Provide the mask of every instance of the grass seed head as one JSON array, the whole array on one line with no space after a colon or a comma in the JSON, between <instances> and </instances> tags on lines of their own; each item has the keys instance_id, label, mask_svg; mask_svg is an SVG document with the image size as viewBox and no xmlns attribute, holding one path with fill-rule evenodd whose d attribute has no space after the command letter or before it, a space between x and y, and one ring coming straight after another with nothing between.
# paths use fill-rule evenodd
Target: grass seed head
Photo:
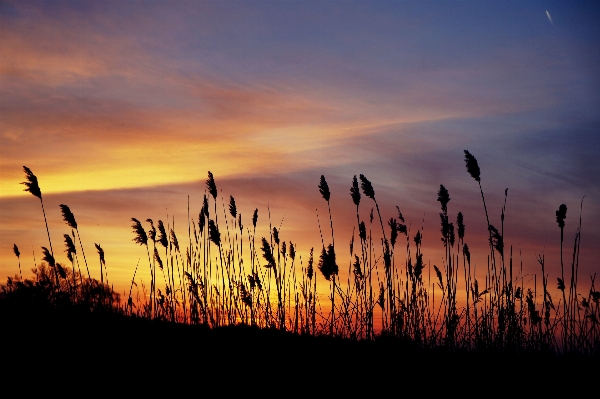
<instances>
[{"instance_id":1,"label":"grass seed head","mask_svg":"<svg viewBox=\"0 0 600 399\"><path fill-rule=\"evenodd\" d=\"M395 218L390 218L388 225L389 225L391 230L390 241L392 247L395 247L395 245L398 235L399 230L398 227L399 227L397 222Z\"/></svg>"},{"instance_id":2,"label":"grass seed head","mask_svg":"<svg viewBox=\"0 0 600 399\"><path fill-rule=\"evenodd\" d=\"M333 245L329 244L326 250L324 247L322 251L319 262L318 267L321 272L326 279L326 280L330 280L331 276L337 275L339 270L338 266L336 262L336 258L335 251Z\"/></svg>"},{"instance_id":3,"label":"grass seed head","mask_svg":"<svg viewBox=\"0 0 600 399\"><path fill-rule=\"evenodd\" d=\"M566 217L567 208L565 204L561 204L556 212L556 220L558 224L558 225L561 229L565 227L565 222L564 220Z\"/></svg>"},{"instance_id":4,"label":"grass seed head","mask_svg":"<svg viewBox=\"0 0 600 399\"><path fill-rule=\"evenodd\" d=\"M470 251L468 245L465 243L463 246L463 252L466 258L468 263L470 264Z\"/></svg>"},{"instance_id":5,"label":"grass seed head","mask_svg":"<svg viewBox=\"0 0 600 399\"><path fill-rule=\"evenodd\" d=\"M95 246L99 255L100 261L104 266L105 264L105 256L104 251L101 247L100 244L96 244L95 242Z\"/></svg>"},{"instance_id":6,"label":"grass seed head","mask_svg":"<svg viewBox=\"0 0 600 399\"><path fill-rule=\"evenodd\" d=\"M440 185L440 188L438 192L438 196L437 201L441 203L442 212L447 215L447 205L450 199L448 190L446 189L444 185Z\"/></svg>"},{"instance_id":7,"label":"grass seed head","mask_svg":"<svg viewBox=\"0 0 600 399\"><path fill-rule=\"evenodd\" d=\"M229 211L231 215L234 219L237 217L237 210L235 201L234 197L230 195Z\"/></svg>"},{"instance_id":8,"label":"grass seed head","mask_svg":"<svg viewBox=\"0 0 600 399\"><path fill-rule=\"evenodd\" d=\"M70 227L74 229L77 229L77 223L73 214L68 206L64 204L62 204L58 206L60 206L63 218L63 219L69 226Z\"/></svg>"},{"instance_id":9,"label":"grass seed head","mask_svg":"<svg viewBox=\"0 0 600 399\"><path fill-rule=\"evenodd\" d=\"M359 236L362 242L366 242L366 240L367 236L365 223L362 220L359 225Z\"/></svg>"},{"instance_id":10,"label":"grass seed head","mask_svg":"<svg viewBox=\"0 0 600 399\"><path fill-rule=\"evenodd\" d=\"M29 192L41 200L42 194L38 182L37 178L28 167L24 166L23 165L23 169L26 175L27 182L21 182L27 187L23 190Z\"/></svg>"},{"instance_id":11,"label":"grass seed head","mask_svg":"<svg viewBox=\"0 0 600 399\"><path fill-rule=\"evenodd\" d=\"M276 263L270 246L266 239L263 236L262 241L262 246L263 258L267 261L267 265L263 265L268 268L274 267Z\"/></svg>"},{"instance_id":12,"label":"grass seed head","mask_svg":"<svg viewBox=\"0 0 600 399\"><path fill-rule=\"evenodd\" d=\"M404 223L405 223L405 220L400 210L399 206L396 206L396 207L398 214L398 219Z\"/></svg>"},{"instance_id":13,"label":"grass seed head","mask_svg":"<svg viewBox=\"0 0 600 399\"><path fill-rule=\"evenodd\" d=\"M162 221L163 220L158 220L158 225L157 223L158 229L158 237L157 241L165 248L167 248L168 244L168 239L165 227Z\"/></svg>"},{"instance_id":14,"label":"grass seed head","mask_svg":"<svg viewBox=\"0 0 600 399\"><path fill-rule=\"evenodd\" d=\"M151 219L146 219L146 222L150 223L151 227L148 233L149 238L154 242L156 242L156 237L157 231L155 227L154 228L153 220Z\"/></svg>"},{"instance_id":15,"label":"grass seed head","mask_svg":"<svg viewBox=\"0 0 600 399\"><path fill-rule=\"evenodd\" d=\"M457 231L459 239L459 240L463 240L464 239L465 227L464 223L463 216L462 212L459 212L457 216Z\"/></svg>"},{"instance_id":16,"label":"grass seed head","mask_svg":"<svg viewBox=\"0 0 600 399\"><path fill-rule=\"evenodd\" d=\"M140 221L135 218L130 219L133 223L132 228L135 235L133 241L138 244L143 245L147 245L148 239L147 235L140 222Z\"/></svg>"},{"instance_id":17,"label":"grass seed head","mask_svg":"<svg viewBox=\"0 0 600 399\"><path fill-rule=\"evenodd\" d=\"M15 255L19 258L20 258L20 253L18 248L16 244L14 244L13 247L13 251Z\"/></svg>"},{"instance_id":18,"label":"grass seed head","mask_svg":"<svg viewBox=\"0 0 600 399\"><path fill-rule=\"evenodd\" d=\"M252 223L254 228L256 228L257 221L258 217L258 209L256 208L253 214Z\"/></svg>"},{"instance_id":19,"label":"grass seed head","mask_svg":"<svg viewBox=\"0 0 600 399\"><path fill-rule=\"evenodd\" d=\"M207 189L214 200L216 200L217 194L217 190L213 175L210 171L208 173L208 177L206 181L206 185Z\"/></svg>"},{"instance_id":20,"label":"grass seed head","mask_svg":"<svg viewBox=\"0 0 600 399\"><path fill-rule=\"evenodd\" d=\"M491 233L490 244L501 254L499 255L503 256L503 251L504 247L503 238L502 236L496 228L492 225L490 225L489 227L490 235Z\"/></svg>"},{"instance_id":21,"label":"grass seed head","mask_svg":"<svg viewBox=\"0 0 600 399\"><path fill-rule=\"evenodd\" d=\"M476 158L472 155L466 150L464 150L465 156L465 161L468 173L478 182L480 182L480 169L477 162Z\"/></svg>"},{"instance_id":22,"label":"grass seed head","mask_svg":"<svg viewBox=\"0 0 600 399\"><path fill-rule=\"evenodd\" d=\"M66 248L67 256L70 262L73 262L73 255L76 254L76 248L72 239L70 235L66 234L64 234L65 244Z\"/></svg>"},{"instance_id":23,"label":"grass seed head","mask_svg":"<svg viewBox=\"0 0 600 399\"><path fill-rule=\"evenodd\" d=\"M323 174L322 176L321 174L319 186L318 187L321 194L326 201L329 202L330 198L330 193L328 185Z\"/></svg>"},{"instance_id":24,"label":"grass seed head","mask_svg":"<svg viewBox=\"0 0 600 399\"><path fill-rule=\"evenodd\" d=\"M208 202L208 197L205 195L204 194L203 201L203 206L202 211L206 218L210 218L210 214Z\"/></svg>"},{"instance_id":25,"label":"grass seed head","mask_svg":"<svg viewBox=\"0 0 600 399\"><path fill-rule=\"evenodd\" d=\"M154 251L154 260L157 262L160 269L161 270L163 270L163 264L162 260L159 255L157 248L155 246Z\"/></svg>"},{"instance_id":26,"label":"grass seed head","mask_svg":"<svg viewBox=\"0 0 600 399\"><path fill-rule=\"evenodd\" d=\"M43 255L42 260L47 262L49 266L54 267L55 265L55 259L46 247L42 247L41 246Z\"/></svg>"},{"instance_id":27,"label":"grass seed head","mask_svg":"<svg viewBox=\"0 0 600 399\"><path fill-rule=\"evenodd\" d=\"M170 233L170 238L171 244L175 247L178 252L180 251L178 240L174 231L171 228ZM220 233L219 236L220 238Z\"/></svg>"},{"instance_id":28,"label":"grass seed head","mask_svg":"<svg viewBox=\"0 0 600 399\"><path fill-rule=\"evenodd\" d=\"M363 174L360 174L361 185L364 195L374 200L375 194L372 184Z\"/></svg>"},{"instance_id":29,"label":"grass seed head","mask_svg":"<svg viewBox=\"0 0 600 399\"><path fill-rule=\"evenodd\" d=\"M356 175L354 175L351 190L350 188L350 193L354 203L357 207L359 206L361 198L358 182Z\"/></svg>"}]
</instances>

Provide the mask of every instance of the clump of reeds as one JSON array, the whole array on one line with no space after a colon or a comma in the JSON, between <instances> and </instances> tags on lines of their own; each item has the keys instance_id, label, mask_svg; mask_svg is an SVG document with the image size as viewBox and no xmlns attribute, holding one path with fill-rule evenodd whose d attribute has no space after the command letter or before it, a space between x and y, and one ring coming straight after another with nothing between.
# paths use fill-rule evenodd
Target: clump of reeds
<instances>
[{"instance_id":1,"label":"clump of reeds","mask_svg":"<svg viewBox=\"0 0 600 399\"><path fill-rule=\"evenodd\" d=\"M504 225L508 188L505 193L499 228L491 224L481 183L481 171L475 157L465 149L464 158L468 174L478 183L486 217L489 247L488 265L478 272L471 262L471 250L466 242L464 216L461 211L454 217L449 210L450 191L441 183L438 190L441 241L445 251L441 266L428 264L423 249L423 227L412 230L397 206L392 216L384 219L376 198L373 184L362 174L353 177L349 195L356 208L356 224L349 239L348 275L339 275L344 253L336 246L331 206L331 190L324 176L320 177L318 190L327 204L332 241L325 237L317 214L322 246L316 265L321 275L314 271L313 247L305 264L297 245L286 239L281 226L272 226L268 209L268 234L262 236L256 249L258 209L253 210L251 227L243 227L239 205L231 194L227 202L221 197L222 213L218 218L218 192L214 177L209 171L197 220L190 218L188 201L188 240L177 238L174 219L167 216L167 224L147 218L150 228L146 231L138 219L131 218L135 243L146 247L150 273L150 293L143 307L131 297L138 267L134 271L124 312L144 317L216 327L227 325L244 324L314 335L324 335L371 340L383 335L409 340L424 348L445 347L449 349L576 352L591 354L600 352L599 338L600 296L592 276L590 291L585 295L578 292L578 267L581 221L576 232L568 294L563 259L563 242L567 206L562 203L555 214L561 233L560 277L556 277L561 298L552 297L545 255L538 256L542 279L539 294L536 274L526 283L522 265L514 272L512 247L505 242ZM75 268L76 258L75 231L83 254L77 223L69 207L63 204L61 208L64 220L71 229L71 234L64 234L67 257L73 266L67 270L54 258L47 224L49 247L42 247L44 263L37 269L37 285L50 287L53 294L69 292L73 302L97 301L99 306L114 306L115 300L104 301L104 294L114 298L104 283L106 268L103 249L95 243L100 261L100 283L90 278L86 282ZM317 279L328 281L330 292L330 310L322 311L317 292ZM27 190L42 200L37 178L25 167ZM25 283L12 281L3 290L12 292ZM465 292L464 306L458 299L459 288ZM374 207L365 206L362 196L373 200ZM15 243L13 250L21 265L20 253ZM157 266L163 276L162 283L156 278ZM376 209L379 224L373 230ZM404 252L401 238L403 234L407 240ZM367 217L361 217L361 204ZM162 245L165 255L158 252Z\"/></svg>"}]
</instances>

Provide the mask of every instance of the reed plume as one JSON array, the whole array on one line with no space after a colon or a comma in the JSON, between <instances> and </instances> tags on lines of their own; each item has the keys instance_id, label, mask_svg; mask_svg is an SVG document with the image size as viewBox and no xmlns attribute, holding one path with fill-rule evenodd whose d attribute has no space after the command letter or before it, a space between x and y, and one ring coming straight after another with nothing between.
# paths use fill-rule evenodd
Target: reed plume
<instances>
[{"instance_id":1,"label":"reed plume","mask_svg":"<svg viewBox=\"0 0 600 399\"><path fill-rule=\"evenodd\" d=\"M209 170L208 175L208 177L206 181L206 187L209 193L213 198L215 201L218 194L214 178L212 173Z\"/></svg>"},{"instance_id":2,"label":"reed plume","mask_svg":"<svg viewBox=\"0 0 600 399\"><path fill-rule=\"evenodd\" d=\"M75 288L75 293L77 286L76 282L75 263L76 247L73 241L75 237L75 233L73 229L71 230L73 238L72 240L69 234L64 234L67 257L72 264L73 272L73 284ZM79 274L82 287L83 287L83 281L81 273L81 268L80 270L78 259L77 264L79 270Z\"/></svg>"},{"instance_id":3,"label":"reed plume","mask_svg":"<svg viewBox=\"0 0 600 399\"><path fill-rule=\"evenodd\" d=\"M152 318L155 317L156 306L155 302L156 300L154 278L152 263L150 259L148 244L148 237L139 220L135 218L131 218L132 223L133 221L132 227L134 235L133 241L137 244L142 245L146 247L151 279L150 302L150 313ZM163 223L159 223L159 229L161 224ZM164 231L164 225L163 228Z\"/></svg>"},{"instance_id":4,"label":"reed plume","mask_svg":"<svg viewBox=\"0 0 600 399\"><path fill-rule=\"evenodd\" d=\"M96 244L97 243L94 244L97 250L99 256L100 264L101 283L103 284L104 280L103 266L105 269L105 256L104 251L101 247L100 244Z\"/></svg>"},{"instance_id":5,"label":"reed plume","mask_svg":"<svg viewBox=\"0 0 600 399\"><path fill-rule=\"evenodd\" d=\"M213 220L211 219L208 224L209 228L209 234L210 240L218 247L222 246L221 245L221 234L218 229L218 228Z\"/></svg>"},{"instance_id":6,"label":"reed plume","mask_svg":"<svg viewBox=\"0 0 600 399\"><path fill-rule=\"evenodd\" d=\"M229 211L232 217L235 219L237 215L237 209L234 197L230 195Z\"/></svg>"},{"instance_id":7,"label":"reed plume","mask_svg":"<svg viewBox=\"0 0 600 399\"><path fill-rule=\"evenodd\" d=\"M53 250L49 230L43 202L41 190L39 186L37 178L27 166L23 166L27 181L20 183L26 186L25 191L29 192L36 197L40 199L41 204L48 237L50 249L50 253L53 258ZM56 289L61 288L57 285L59 284L58 275L55 268L55 274L57 286Z\"/></svg>"},{"instance_id":8,"label":"reed plume","mask_svg":"<svg viewBox=\"0 0 600 399\"><path fill-rule=\"evenodd\" d=\"M350 189L350 193L354 204L358 207L360 203L361 197L361 196L356 175L354 175L353 179L352 186Z\"/></svg>"},{"instance_id":9,"label":"reed plume","mask_svg":"<svg viewBox=\"0 0 600 399\"><path fill-rule=\"evenodd\" d=\"M91 279L91 274L90 274L85 254L80 236L77 223L74 215L68 206L64 204L60 204L61 211L63 218L67 225L76 231L84 259L84 262L86 266L86 270L88 274L88 279Z\"/></svg>"},{"instance_id":10,"label":"reed plume","mask_svg":"<svg viewBox=\"0 0 600 399\"><path fill-rule=\"evenodd\" d=\"M70 235L66 234L64 234L65 244L66 248L65 252L67 253L67 257L70 262L74 262L74 256L72 256L76 254L76 249L72 239Z\"/></svg>"},{"instance_id":11,"label":"reed plume","mask_svg":"<svg viewBox=\"0 0 600 399\"><path fill-rule=\"evenodd\" d=\"M13 251L15 255L18 259L19 271L21 279L22 279L22 274L20 260L20 253L18 248L16 244L14 244L13 247Z\"/></svg>"},{"instance_id":12,"label":"reed plume","mask_svg":"<svg viewBox=\"0 0 600 399\"><path fill-rule=\"evenodd\" d=\"M28 167L24 166L23 165L23 169L26 175L27 182L20 183L26 186L25 191L29 192L36 197L42 200L42 194L38 182L37 178Z\"/></svg>"}]
</instances>

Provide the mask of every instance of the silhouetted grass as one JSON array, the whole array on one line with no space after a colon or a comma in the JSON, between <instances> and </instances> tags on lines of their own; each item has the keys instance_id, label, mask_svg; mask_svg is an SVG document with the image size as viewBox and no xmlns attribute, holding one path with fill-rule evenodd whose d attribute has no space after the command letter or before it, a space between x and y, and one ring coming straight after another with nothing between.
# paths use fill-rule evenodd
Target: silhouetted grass
<instances>
[{"instance_id":1,"label":"silhouetted grass","mask_svg":"<svg viewBox=\"0 0 600 399\"><path fill-rule=\"evenodd\" d=\"M481 184L481 172L474 156L465 150L466 171L478 182L488 225L490 254L484 280L478 282L465 236L464 216L459 211L454 219L450 212L450 192L441 184L436 196L440 204L441 240L445 250L444 266L433 265L434 275L424 260L421 229L413 235L398 207L397 218L391 217L385 226L372 183L361 173L361 188L355 175L350 186L350 198L356 206L357 241L354 230L351 237L347 281L339 279L329 187L323 175L317 187L328 205L332 244L326 243L321 232L322 247L317 266L323 278L330 283L329 311L321 311L312 248L307 263L297 253L297 246L281 239L281 227L273 227L269 218L269 237L256 237L258 209L253 212L252 227L244 227L234 198L230 195L228 207L222 198L222 218L217 217L217 186L213 175L209 172L204 196L197 222L188 216L188 240L181 245L175 233L174 218L165 224L148 218L148 231L136 217L131 219L135 243L146 247L151 279L148 297L131 298L136 281L137 267L133 272L129 296L124 304L104 281L106 270L103 249L96 243L100 261L100 281L83 277L75 267L77 252L73 240L77 231L82 251L77 222L67 205L61 205L63 218L72 229L71 234L64 234L67 255L73 268L64 268L55 261L52 251L43 247L45 263L36 268L32 279L10 278L2 287L1 302L4 309L23 309L27 313L73 310L114 315L139 320L202 326L212 329L241 325L308 336L367 341L393 340L405 348L481 353L556 354L576 353L591 356L600 355L600 294L595 288L593 276L590 291L585 295L577 293L581 216L573 252L568 296L562 261L563 230L567 206L561 205L556 213L561 235L561 276L556 278L562 297L554 298L549 289L544 257L540 257L542 290L540 307L536 274L533 286L525 285L522 266L514 272L512 246L507 255L504 240L504 205L499 229L491 225ZM360 220L361 191L374 202L367 220ZM25 167L28 191L41 199L37 178ZM378 216L381 236L372 232L375 208ZM456 301L461 286L467 297L464 306ZM405 251L400 250L402 235L406 238ZM20 254L15 243L14 250L20 264ZM156 278L158 265L162 278ZM150 256L149 239L154 247ZM164 256L158 252L162 245ZM257 238L261 245L256 249Z\"/></svg>"}]
</instances>

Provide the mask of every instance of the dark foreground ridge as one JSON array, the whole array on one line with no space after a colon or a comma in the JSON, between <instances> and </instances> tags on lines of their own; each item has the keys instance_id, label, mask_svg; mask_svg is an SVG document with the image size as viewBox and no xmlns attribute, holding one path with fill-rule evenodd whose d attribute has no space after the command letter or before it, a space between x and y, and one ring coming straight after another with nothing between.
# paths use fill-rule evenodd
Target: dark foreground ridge
<instances>
[{"instance_id":1,"label":"dark foreground ridge","mask_svg":"<svg viewBox=\"0 0 600 399\"><path fill-rule=\"evenodd\" d=\"M444 385L461 387L468 382L470 389L488 389L490 383L503 391L514 384L532 392L553 391L550 376L559 376L560 380L588 384L598 372L598 358L573 355L558 356L551 353L520 354L474 351L450 351L443 348L432 350L420 349L411 343L394 338L381 337L373 341L361 341L323 336L304 336L273 329L261 329L245 325L229 326L212 329L204 326L157 321L111 312L91 312L74 307L58 309L48 308L17 307L5 300L0 299L0 317L3 333L3 355L14 366L7 370L9 376L32 379L37 372L51 379L58 378L83 379L94 383L99 377L104 387L150 381L157 378L162 385L164 376L173 374L203 384L232 384L232 388L242 389L245 384L259 384L266 394L272 389L291 389L295 386L313 386L313 390L370 391L388 390L391 383L399 389L407 383L436 391ZM571 385L570 390L584 389L584 385ZM324 384L321 389L314 387L314 383Z\"/></svg>"}]
</instances>

